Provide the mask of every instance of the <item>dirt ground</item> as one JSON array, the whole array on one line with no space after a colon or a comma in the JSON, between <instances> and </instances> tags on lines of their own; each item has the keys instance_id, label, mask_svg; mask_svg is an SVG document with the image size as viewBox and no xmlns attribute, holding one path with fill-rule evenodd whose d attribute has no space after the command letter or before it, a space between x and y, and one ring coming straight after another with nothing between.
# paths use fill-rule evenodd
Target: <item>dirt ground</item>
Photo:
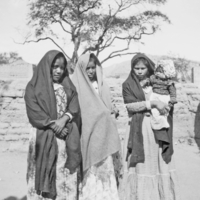
<instances>
[{"instance_id":1,"label":"dirt ground","mask_svg":"<svg viewBox=\"0 0 200 200\"><path fill-rule=\"evenodd\" d=\"M1 148L0 151L0 200L26 200L26 170L27 164L26 162L27 156L26 152L10 152L5 150ZM174 146L175 150L175 158L177 171L179 179L181 199L184 200L200 200L200 188L199 190L200 182L200 155L198 147L195 144L191 145L185 142L180 143L176 141Z\"/></svg>"}]
</instances>

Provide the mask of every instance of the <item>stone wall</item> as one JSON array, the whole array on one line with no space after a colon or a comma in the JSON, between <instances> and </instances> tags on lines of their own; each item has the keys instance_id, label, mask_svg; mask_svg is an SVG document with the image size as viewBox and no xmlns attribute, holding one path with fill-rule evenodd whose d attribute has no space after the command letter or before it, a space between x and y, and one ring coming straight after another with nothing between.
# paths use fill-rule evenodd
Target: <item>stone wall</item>
<instances>
[{"instance_id":1,"label":"stone wall","mask_svg":"<svg viewBox=\"0 0 200 200\"><path fill-rule=\"evenodd\" d=\"M16 150L21 148L22 144L25 144L25 151L27 148L27 143L29 135L30 126L27 119L25 105L23 95L24 97L24 92L28 79L20 79L18 80L0 81L0 143L6 144L6 148L12 149ZM189 137L194 138L200 138L200 88L196 85L191 83L189 84L176 84L177 90L178 103L175 105L174 114L174 138L187 138ZM120 136L123 139L127 122L127 113L123 103L122 94L122 90L121 85L124 79L116 78L108 78L107 81L111 89L112 94L116 105L120 111L120 115L117 121L118 128Z\"/></svg>"},{"instance_id":2,"label":"stone wall","mask_svg":"<svg viewBox=\"0 0 200 200\"><path fill-rule=\"evenodd\" d=\"M177 98L178 102L175 107L174 114L174 120L175 126L174 133L175 131L175 136L180 137L195 137L199 139L200 139L200 89L198 84L194 84L190 83L192 84L178 84L176 85L177 89Z\"/></svg>"},{"instance_id":3,"label":"stone wall","mask_svg":"<svg viewBox=\"0 0 200 200\"><path fill-rule=\"evenodd\" d=\"M177 83L176 85L177 91L177 98L178 102L175 106L174 111L174 136L175 138L186 137L199 138L200 140L200 89L198 86L198 84L194 84L190 83L184 84ZM127 117L127 113L123 103L122 94L122 90L121 86L124 79L108 78L107 81L111 88L115 103L119 109L120 111L120 116L118 120L117 120L119 132L122 138L124 133L128 118Z\"/></svg>"},{"instance_id":4,"label":"stone wall","mask_svg":"<svg viewBox=\"0 0 200 200\"><path fill-rule=\"evenodd\" d=\"M0 81L0 141L3 141L10 145L10 144L14 142L18 142L22 144L27 142L29 135L30 126L27 119L25 105L23 95L24 97L24 91L28 80L11 80L7 81Z\"/></svg>"},{"instance_id":5,"label":"stone wall","mask_svg":"<svg viewBox=\"0 0 200 200\"><path fill-rule=\"evenodd\" d=\"M192 82L196 84L200 85L200 77L199 79L200 75L200 64L195 64L197 65L193 67L192 70Z\"/></svg>"},{"instance_id":6,"label":"stone wall","mask_svg":"<svg viewBox=\"0 0 200 200\"><path fill-rule=\"evenodd\" d=\"M24 92L25 88L33 73L33 66L30 64L22 60L18 60L14 62L7 65L0 65L0 137L1 147L4 146L10 149L18 149L23 148L22 145L27 143L29 136L30 125L29 125L26 113L25 105L23 95L24 97Z\"/></svg>"},{"instance_id":7,"label":"stone wall","mask_svg":"<svg viewBox=\"0 0 200 200\"><path fill-rule=\"evenodd\" d=\"M6 80L23 79L30 79L32 77L33 71L33 65L25 62L26 61L20 60L18 60L14 62L9 64L4 65L0 65L0 80Z\"/></svg>"}]
</instances>

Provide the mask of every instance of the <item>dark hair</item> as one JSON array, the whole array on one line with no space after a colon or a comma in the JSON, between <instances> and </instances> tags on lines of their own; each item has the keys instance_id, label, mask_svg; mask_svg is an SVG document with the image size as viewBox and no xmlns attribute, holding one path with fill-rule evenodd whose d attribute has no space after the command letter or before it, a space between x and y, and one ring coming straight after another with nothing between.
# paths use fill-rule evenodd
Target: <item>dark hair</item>
<instances>
[{"instance_id":1,"label":"dark hair","mask_svg":"<svg viewBox=\"0 0 200 200\"><path fill-rule=\"evenodd\" d=\"M97 64L97 60L96 56L92 53L90 55L89 62L94 61L95 65Z\"/></svg>"},{"instance_id":2,"label":"dark hair","mask_svg":"<svg viewBox=\"0 0 200 200\"><path fill-rule=\"evenodd\" d=\"M134 73L133 69L135 66L136 65L140 62L141 62L146 66L148 70L147 77L151 76L154 72L154 71L151 67L148 60L142 57L138 57L140 58L135 59L133 63L132 64L132 68L131 73Z\"/></svg>"},{"instance_id":3,"label":"dark hair","mask_svg":"<svg viewBox=\"0 0 200 200\"><path fill-rule=\"evenodd\" d=\"M144 58L140 57L136 59L135 60L132 64L132 68L133 70L134 66L140 62L142 62L149 70L150 68L149 62Z\"/></svg>"},{"instance_id":4,"label":"dark hair","mask_svg":"<svg viewBox=\"0 0 200 200\"><path fill-rule=\"evenodd\" d=\"M53 65L57 59L63 57L61 58L65 58L64 59L65 68L67 68L67 61L64 55L63 56L63 52L62 54L61 52L57 54L54 59L51 66L51 69Z\"/></svg>"},{"instance_id":5,"label":"dark hair","mask_svg":"<svg viewBox=\"0 0 200 200\"><path fill-rule=\"evenodd\" d=\"M52 76L52 69L54 64L58 58L64 58L64 63L65 67L64 72L62 78L62 79L67 76L69 75L67 67L67 61L64 55L63 56L63 52L62 54L61 52L57 54L54 59L51 65L51 67L50 72Z\"/></svg>"}]
</instances>

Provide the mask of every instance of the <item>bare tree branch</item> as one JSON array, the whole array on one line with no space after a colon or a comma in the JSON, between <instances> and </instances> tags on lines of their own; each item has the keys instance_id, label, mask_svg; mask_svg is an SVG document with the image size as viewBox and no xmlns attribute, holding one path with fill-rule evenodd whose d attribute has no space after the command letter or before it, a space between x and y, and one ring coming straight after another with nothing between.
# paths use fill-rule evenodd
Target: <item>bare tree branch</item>
<instances>
[{"instance_id":1,"label":"bare tree branch","mask_svg":"<svg viewBox=\"0 0 200 200\"><path fill-rule=\"evenodd\" d=\"M112 43L112 37L111 36L105 41L104 45L101 46L97 51L96 57L97 56L99 56L100 52L101 52L106 48L110 47Z\"/></svg>"},{"instance_id":2,"label":"bare tree branch","mask_svg":"<svg viewBox=\"0 0 200 200\"><path fill-rule=\"evenodd\" d=\"M101 60L101 64L102 64L108 60L110 59L118 56L131 55L139 53L140 52L130 52L126 53L120 53L110 56L109 56L102 61Z\"/></svg>"},{"instance_id":3,"label":"bare tree branch","mask_svg":"<svg viewBox=\"0 0 200 200\"><path fill-rule=\"evenodd\" d=\"M71 59L66 53L61 46L58 45L53 39L49 37L44 37L46 38L40 38L36 40L26 40L22 43L20 43L13 41L18 44L23 44L23 45L27 43L38 43L39 41L50 40L58 47L69 60L71 60Z\"/></svg>"},{"instance_id":4,"label":"bare tree branch","mask_svg":"<svg viewBox=\"0 0 200 200\"><path fill-rule=\"evenodd\" d=\"M96 0L93 4L84 10L80 11L80 15L81 15L86 12L94 8L95 8L96 4L100 1L98 0Z\"/></svg>"},{"instance_id":5,"label":"bare tree branch","mask_svg":"<svg viewBox=\"0 0 200 200\"><path fill-rule=\"evenodd\" d=\"M120 5L117 0L114 0L117 5L120 6Z\"/></svg>"},{"instance_id":6,"label":"bare tree branch","mask_svg":"<svg viewBox=\"0 0 200 200\"><path fill-rule=\"evenodd\" d=\"M155 31L154 29L153 31L148 33L146 32L144 32L143 28L142 31L140 33L135 33L133 36L121 37L118 36L114 37L110 44L111 44L115 41L114 40L118 39L121 40L128 40L127 45L127 47L116 51L111 52L102 62L101 60L101 64L112 58L119 56L127 55L136 54L134 53L120 53L126 51L129 49L130 42L133 40L140 40L142 37L142 35L152 35ZM137 35L139 34L139 36L136 37L136 35Z\"/></svg>"},{"instance_id":7,"label":"bare tree branch","mask_svg":"<svg viewBox=\"0 0 200 200\"><path fill-rule=\"evenodd\" d=\"M109 29L110 26L113 21L115 16L120 12L124 10L129 8L130 7L135 4L137 4L142 0L139 0L136 2L131 3L126 7L123 8L123 4L124 5L122 0L120 4L115 0L116 4L117 2L118 8L114 14L112 15L111 11L111 7L109 5L109 16L106 22L105 21L104 30L103 29L102 33L99 37L96 44L93 46L89 47L84 50L82 54L84 54L89 51L97 51L97 55L99 55L99 52L106 48L107 47L109 46L105 45L103 49L102 47L100 51L100 46L102 45L103 41L103 39ZM110 44L112 44L117 37L112 41L112 43Z\"/></svg>"},{"instance_id":8,"label":"bare tree branch","mask_svg":"<svg viewBox=\"0 0 200 200\"><path fill-rule=\"evenodd\" d=\"M71 35L72 33L70 31L66 30L61 21L54 18L56 17L52 16L53 22L51 23L59 23L63 30L65 32Z\"/></svg>"},{"instance_id":9,"label":"bare tree branch","mask_svg":"<svg viewBox=\"0 0 200 200\"><path fill-rule=\"evenodd\" d=\"M129 46L132 41L139 41L143 35L153 35L160 27L160 19L164 22L170 22L167 16L158 11L147 10L134 15L135 14L124 15L127 9L129 9L135 5L138 4L148 3L154 5L159 5L164 3L168 0L154 0L150 1L146 0L109 0L116 3L114 7L108 1L108 8L105 13L102 9L104 9L101 0L36 0L30 4L30 10L29 14L30 18L29 24L34 28L36 40L30 40L30 36L26 38L25 43L36 42L43 40L51 40L66 56L69 59L75 64L78 58L78 53L81 47L87 46L86 47L81 54L93 51L98 56L106 49L114 45L118 40L122 42L127 41L127 47L111 52L102 62L106 61L117 56L135 54L128 52ZM53 32L53 24L57 24L66 35L69 34L71 36L71 40L73 44L72 56L69 57L60 46L56 42L60 37ZM38 39L39 37L43 38Z\"/></svg>"},{"instance_id":10,"label":"bare tree branch","mask_svg":"<svg viewBox=\"0 0 200 200\"><path fill-rule=\"evenodd\" d=\"M141 0L138 0L138 1L130 3L126 6L125 7L126 3L123 8L123 4L121 7L119 11L120 12L121 12L129 8L134 5L139 4Z\"/></svg>"},{"instance_id":11,"label":"bare tree branch","mask_svg":"<svg viewBox=\"0 0 200 200\"><path fill-rule=\"evenodd\" d=\"M108 58L105 58L102 62L102 63L106 61L111 58L113 58L113 55L115 58L115 55L120 55L122 51L123 52L126 51L130 48L129 47L131 40L129 40L128 39L127 44L126 48L125 48L111 52L107 57Z\"/></svg>"}]
</instances>

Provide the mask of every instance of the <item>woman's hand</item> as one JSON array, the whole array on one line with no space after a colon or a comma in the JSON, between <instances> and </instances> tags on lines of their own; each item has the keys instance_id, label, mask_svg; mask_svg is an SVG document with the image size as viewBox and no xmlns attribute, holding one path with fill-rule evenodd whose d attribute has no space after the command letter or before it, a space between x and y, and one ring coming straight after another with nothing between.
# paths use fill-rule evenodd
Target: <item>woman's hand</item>
<instances>
[{"instance_id":1,"label":"woman's hand","mask_svg":"<svg viewBox=\"0 0 200 200\"><path fill-rule=\"evenodd\" d=\"M60 135L62 138L66 138L67 137L69 133L67 128L65 128L67 127L63 128L60 134Z\"/></svg>"},{"instance_id":2,"label":"woman's hand","mask_svg":"<svg viewBox=\"0 0 200 200\"><path fill-rule=\"evenodd\" d=\"M151 107L158 109L158 110L162 116L163 115L166 113L166 108L167 110L168 105L160 101L151 101Z\"/></svg>"},{"instance_id":3,"label":"woman's hand","mask_svg":"<svg viewBox=\"0 0 200 200\"><path fill-rule=\"evenodd\" d=\"M55 123L52 123L50 126L50 127L54 132L54 133L62 138L68 137L67 136L69 132L69 130L65 127L60 131L62 132L58 132L57 129L57 127Z\"/></svg>"},{"instance_id":4,"label":"woman's hand","mask_svg":"<svg viewBox=\"0 0 200 200\"><path fill-rule=\"evenodd\" d=\"M49 126L54 132L56 127L54 122L50 124Z\"/></svg>"},{"instance_id":5,"label":"woman's hand","mask_svg":"<svg viewBox=\"0 0 200 200\"><path fill-rule=\"evenodd\" d=\"M53 127L53 129L57 135L58 134L61 133L61 132L64 128L66 124L70 119L68 115L64 115L62 118L55 120L54 124L56 125Z\"/></svg>"}]
</instances>

